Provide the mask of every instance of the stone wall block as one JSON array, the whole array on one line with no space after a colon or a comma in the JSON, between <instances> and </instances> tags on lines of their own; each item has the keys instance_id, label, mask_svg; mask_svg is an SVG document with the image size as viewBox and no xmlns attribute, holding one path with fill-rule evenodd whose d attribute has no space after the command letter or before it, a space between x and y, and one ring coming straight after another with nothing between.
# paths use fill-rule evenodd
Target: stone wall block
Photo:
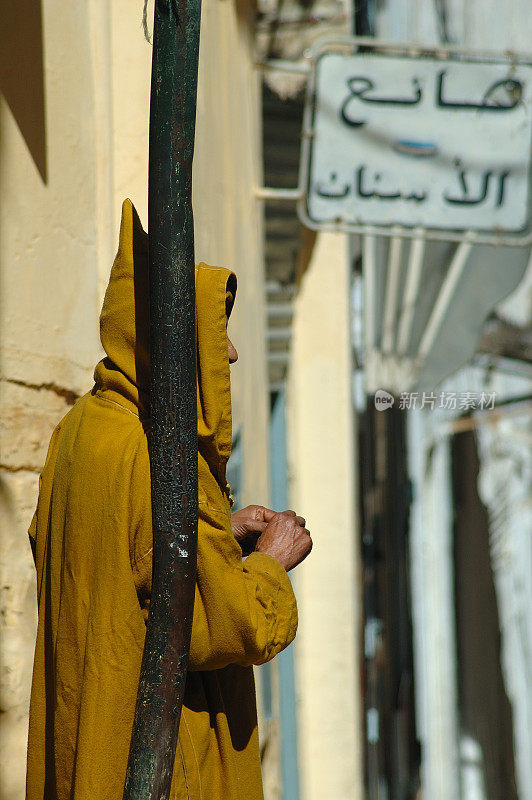
<instances>
[{"instance_id":1,"label":"stone wall block","mask_svg":"<svg viewBox=\"0 0 532 800\"><path fill-rule=\"evenodd\" d=\"M75 396L71 392L60 387L46 388L31 388L21 383L4 380L1 385L0 400L0 439L2 443L0 462L0 468L13 472L22 470L34 472L40 472L44 464L49 443L54 427L70 408Z\"/></svg>"},{"instance_id":2,"label":"stone wall block","mask_svg":"<svg viewBox=\"0 0 532 800\"><path fill-rule=\"evenodd\" d=\"M0 528L2 532L0 543L0 793L0 800L24 797L26 749L29 701L37 620L36 577L27 531L34 511L38 489L38 473L22 470L13 472L0 468Z\"/></svg>"},{"instance_id":3,"label":"stone wall block","mask_svg":"<svg viewBox=\"0 0 532 800\"><path fill-rule=\"evenodd\" d=\"M0 637L2 642L0 668L0 711L7 712L19 707L25 712L29 698L37 616L35 571L27 532L35 508L38 489L38 474L24 471L12 473L0 469L0 525L2 532L0 547Z\"/></svg>"}]
</instances>

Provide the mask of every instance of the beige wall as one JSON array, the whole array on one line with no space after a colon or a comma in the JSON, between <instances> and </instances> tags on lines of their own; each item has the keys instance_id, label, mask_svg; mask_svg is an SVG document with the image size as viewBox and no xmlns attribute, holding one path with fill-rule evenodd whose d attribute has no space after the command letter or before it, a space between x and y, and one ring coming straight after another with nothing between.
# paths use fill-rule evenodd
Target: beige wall
<instances>
[{"instance_id":1,"label":"beige wall","mask_svg":"<svg viewBox=\"0 0 532 800\"><path fill-rule=\"evenodd\" d=\"M303 278L294 307L292 350L288 398L288 429L290 494L292 507L305 516L314 544L311 556L293 573L300 615L295 657L302 800L362 800L361 726L359 651L360 586L357 541L354 436L354 417L351 399L352 364L350 344L350 274L347 236L322 232L318 237L310 264Z\"/></svg>"},{"instance_id":2,"label":"beige wall","mask_svg":"<svg viewBox=\"0 0 532 800\"><path fill-rule=\"evenodd\" d=\"M268 426L265 292L263 274L263 250L262 211L254 195L254 187L262 183L259 76L253 68L251 27L253 16L252 8L239 0L234 4L225 0L204 3L202 35L206 33L200 55L200 81L195 162L194 200L196 211L196 258L208 263L232 267L239 279L237 299L229 327L231 337L239 353L239 362L232 367L234 428L242 423L243 469L242 503L268 503L269 491L267 461Z\"/></svg>"},{"instance_id":3,"label":"beige wall","mask_svg":"<svg viewBox=\"0 0 532 800\"><path fill-rule=\"evenodd\" d=\"M0 463L0 604L1 659L0 700L0 797L4 800L19 800L23 795L28 698L35 627L34 573L26 533L36 500L38 477L53 426L68 409L73 396L90 388L93 368L100 355L97 324L99 308L116 246L121 200L130 195L146 226L147 142L151 47L144 39L141 26L142 4L121 0L62 3L50 0L42 5L47 171L46 182L41 178L12 110L34 102L26 82L11 71L10 106L0 93L0 340L2 449ZM259 180L258 86L252 68L247 9L227 0L206 4L203 15L194 196L197 260L232 266L239 275L239 295L231 331L241 357L234 370L235 418L243 424L244 500L267 502L267 402L264 351L264 311L260 215L251 190ZM17 92L19 107L12 102L12 91Z\"/></svg>"},{"instance_id":4,"label":"beige wall","mask_svg":"<svg viewBox=\"0 0 532 800\"><path fill-rule=\"evenodd\" d=\"M98 303L96 271L99 232L96 225L94 96L88 9L82 2L63 5L52 1L45 5L43 20L47 183L43 181L17 124L33 97L25 81L16 85L16 75L12 75L10 103L17 112L16 120L4 96L0 94L0 265L1 303L0 314L1 376L0 416L2 423L0 490L1 669L0 764L1 797L12 799L22 797L25 761L26 716L35 626L35 597L34 572L26 534L36 498L38 476L53 425L69 409L64 391L79 393L89 385L91 369L98 352L96 320ZM42 71L40 63L30 68ZM2 59L10 55L4 47ZM14 57L32 58L30 53Z\"/></svg>"}]
</instances>

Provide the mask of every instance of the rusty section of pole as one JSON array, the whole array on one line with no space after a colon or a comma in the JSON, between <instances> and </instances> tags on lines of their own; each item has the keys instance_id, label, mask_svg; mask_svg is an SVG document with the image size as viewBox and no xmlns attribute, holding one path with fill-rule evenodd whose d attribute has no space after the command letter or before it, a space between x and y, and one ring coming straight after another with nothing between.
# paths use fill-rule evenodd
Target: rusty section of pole
<instances>
[{"instance_id":1,"label":"rusty section of pole","mask_svg":"<svg viewBox=\"0 0 532 800\"><path fill-rule=\"evenodd\" d=\"M123 800L165 800L169 797L187 669L194 597L197 542L197 428L194 245L191 193L194 141L201 0L155 0L150 121L149 218L151 377L151 420L150 449L154 559L151 602Z\"/></svg>"}]
</instances>

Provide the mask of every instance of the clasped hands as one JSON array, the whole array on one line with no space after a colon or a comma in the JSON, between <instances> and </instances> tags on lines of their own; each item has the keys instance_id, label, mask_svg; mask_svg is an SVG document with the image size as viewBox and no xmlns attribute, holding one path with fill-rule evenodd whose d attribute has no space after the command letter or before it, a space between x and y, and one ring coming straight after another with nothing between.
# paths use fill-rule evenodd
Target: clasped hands
<instances>
[{"instance_id":1,"label":"clasped hands","mask_svg":"<svg viewBox=\"0 0 532 800\"><path fill-rule=\"evenodd\" d=\"M259 505L250 505L232 514L231 521L233 534L242 549L243 555L249 555L252 551L265 553L277 559L287 571L291 570L305 559L312 549L312 541L304 518L298 515L292 510L277 512Z\"/></svg>"}]
</instances>

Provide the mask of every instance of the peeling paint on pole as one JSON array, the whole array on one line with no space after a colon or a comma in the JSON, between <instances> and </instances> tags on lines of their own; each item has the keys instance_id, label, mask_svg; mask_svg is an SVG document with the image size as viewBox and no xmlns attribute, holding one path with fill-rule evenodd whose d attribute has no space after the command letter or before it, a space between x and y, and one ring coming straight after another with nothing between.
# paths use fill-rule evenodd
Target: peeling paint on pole
<instances>
[{"instance_id":1,"label":"peeling paint on pole","mask_svg":"<svg viewBox=\"0 0 532 800\"><path fill-rule=\"evenodd\" d=\"M197 542L197 434L194 245L191 193L195 124L200 16L200 0L156 0L155 8L150 127L149 212L151 364L151 420L150 450L154 541L154 559L151 602L124 795L124 800L158 800L169 797L187 669L194 596Z\"/></svg>"}]
</instances>

